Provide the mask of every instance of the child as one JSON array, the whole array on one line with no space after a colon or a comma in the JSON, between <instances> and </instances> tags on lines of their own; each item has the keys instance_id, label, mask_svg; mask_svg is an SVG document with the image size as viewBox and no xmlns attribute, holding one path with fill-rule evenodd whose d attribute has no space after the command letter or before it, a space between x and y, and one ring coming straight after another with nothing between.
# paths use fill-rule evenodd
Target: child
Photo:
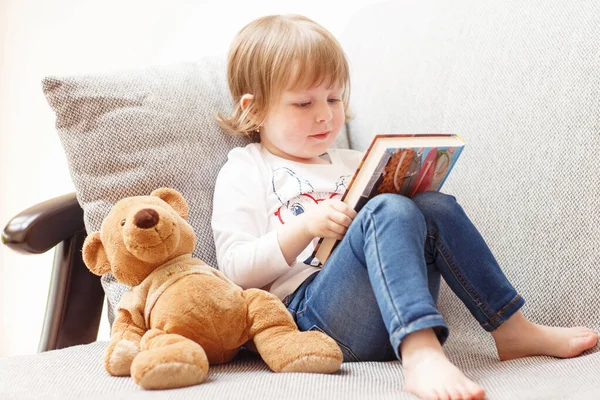
<instances>
[{"instance_id":1,"label":"child","mask_svg":"<svg viewBox=\"0 0 600 400\"><path fill-rule=\"evenodd\" d=\"M339 200L362 155L359 151L330 148L346 119L350 88L348 63L341 48L329 31L302 16L267 16L251 22L239 32L231 47L228 62L228 81L235 105L231 118L219 116L219 124L232 133L253 136L260 141L231 151L218 176L215 189L212 221L219 269L242 288L263 288L280 297L302 330L320 329L337 341L347 361L401 360L405 371L405 390L424 398L455 399L484 398L484 390L469 379L445 357L442 346L450 331L436 307L441 275L485 330L492 333L501 360L537 355L572 357L596 345L599 336L591 329L546 327L529 322L519 310L525 302L505 277L486 244L453 196L428 191L409 199L399 195L381 194L370 200L358 214ZM320 236L342 239L321 271L305 263Z\"/></svg>"}]
</instances>

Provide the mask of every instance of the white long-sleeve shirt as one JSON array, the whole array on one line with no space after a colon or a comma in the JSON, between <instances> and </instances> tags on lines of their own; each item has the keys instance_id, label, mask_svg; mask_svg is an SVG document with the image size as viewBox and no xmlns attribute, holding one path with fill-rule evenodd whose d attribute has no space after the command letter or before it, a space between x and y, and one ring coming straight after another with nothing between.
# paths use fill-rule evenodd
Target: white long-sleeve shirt
<instances>
[{"instance_id":1,"label":"white long-sleeve shirt","mask_svg":"<svg viewBox=\"0 0 600 400\"><path fill-rule=\"evenodd\" d=\"M212 226L215 242L218 265L221 272L242 288L261 288L269 291L282 299L296 289L305 279L319 269L304 262L310 257L319 238L315 238L290 266L286 261L278 243L277 230L288 221L323 200L331 198L341 198L362 157L362 152L345 149L328 149L330 164L305 164L284 159L270 153L259 143L253 143L241 148L235 148L229 152L227 161L220 171L216 181L213 203Z\"/></svg>"}]
</instances>

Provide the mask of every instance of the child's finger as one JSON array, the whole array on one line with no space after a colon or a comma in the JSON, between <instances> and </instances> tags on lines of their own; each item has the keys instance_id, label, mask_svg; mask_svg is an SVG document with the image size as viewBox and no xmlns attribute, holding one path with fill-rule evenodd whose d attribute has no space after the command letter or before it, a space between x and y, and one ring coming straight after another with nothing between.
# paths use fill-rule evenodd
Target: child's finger
<instances>
[{"instance_id":1,"label":"child's finger","mask_svg":"<svg viewBox=\"0 0 600 400\"><path fill-rule=\"evenodd\" d=\"M342 234L338 233L332 233L332 237L333 237L337 240L342 240L342 239L344 236L343 232Z\"/></svg>"},{"instance_id":2,"label":"child's finger","mask_svg":"<svg viewBox=\"0 0 600 400\"><path fill-rule=\"evenodd\" d=\"M327 229L337 234L342 234L342 235L346 232L347 228L344 226L336 222L337 221L330 220L327 226Z\"/></svg>"},{"instance_id":3,"label":"child's finger","mask_svg":"<svg viewBox=\"0 0 600 400\"><path fill-rule=\"evenodd\" d=\"M342 212L338 212L332 215L331 214L331 219L335 222L347 228L349 227L352 221L352 218Z\"/></svg>"},{"instance_id":4,"label":"child's finger","mask_svg":"<svg viewBox=\"0 0 600 400\"><path fill-rule=\"evenodd\" d=\"M320 236L323 237L334 238L338 240L340 240L342 239L344 235L331 230L325 229L324 229Z\"/></svg>"},{"instance_id":5,"label":"child's finger","mask_svg":"<svg viewBox=\"0 0 600 400\"><path fill-rule=\"evenodd\" d=\"M354 219L357 214L357 212L346 204L341 201L332 204L333 208L343 213L349 217L350 219Z\"/></svg>"},{"instance_id":6,"label":"child's finger","mask_svg":"<svg viewBox=\"0 0 600 400\"><path fill-rule=\"evenodd\" d=\"M349 215L353 220L356 217L357 213L357 211L356 211L352 208L346 205L346 206L348 210Z\"/></svg>"}]
</instances>

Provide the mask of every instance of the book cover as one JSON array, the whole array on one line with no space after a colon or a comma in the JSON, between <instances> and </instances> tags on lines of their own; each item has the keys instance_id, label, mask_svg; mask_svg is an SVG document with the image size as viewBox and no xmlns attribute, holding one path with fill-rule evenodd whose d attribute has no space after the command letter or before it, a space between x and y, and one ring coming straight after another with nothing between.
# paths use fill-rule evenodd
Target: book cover
<instances>
[{"instance_id":1,"label":"book cover","mask_svg":"<svg viewBox=\"0 0 600 400\"><path fill-rule=\"evenodd\" d=\"M396 135L377 135L373 140L365 153L344 194L342 200L358 212L367 202L371 198L379 194L388 193L396 193L410 198L423 191L439 191L443 185L463 150L464 142L457 134L398 134ZM331 238L321 238L315 248L310 260L310 265L322 267L328 257L339 241ZM424 145L423 141L415 141L415 146L411 147L410 141L400 141L402 147L376 146L378 138L429 138L430 145ZM451 138L459 138L451 144L446 140L436 140L440 138ZM367 170L360 174L365 165ZM444 144L435 145L439 142Z\"/></svg>"}]
</instances>

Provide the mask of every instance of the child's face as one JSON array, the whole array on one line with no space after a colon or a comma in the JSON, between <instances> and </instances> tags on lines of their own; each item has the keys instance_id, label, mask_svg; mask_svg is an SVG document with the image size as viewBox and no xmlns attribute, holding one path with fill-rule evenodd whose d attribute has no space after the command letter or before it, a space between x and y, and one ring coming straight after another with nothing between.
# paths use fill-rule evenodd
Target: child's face
<instances>
[{"instance_id":1,"label":"child's face","mask_svg":"<svg viewBox=\"0 0 600 400\"><path fill-rule=\"evenodd\" d=\"M272 106L264 123L260 128L261 143L272 153L280 157L299 162L313 163L320 162L318 156L324 153L335 140L345 120L344 106L341 98L343 90L341 86L328 88L328 83L324 82L319 86L305 90L284 91L277 103Z\"/></svg>"}]
</instances>

